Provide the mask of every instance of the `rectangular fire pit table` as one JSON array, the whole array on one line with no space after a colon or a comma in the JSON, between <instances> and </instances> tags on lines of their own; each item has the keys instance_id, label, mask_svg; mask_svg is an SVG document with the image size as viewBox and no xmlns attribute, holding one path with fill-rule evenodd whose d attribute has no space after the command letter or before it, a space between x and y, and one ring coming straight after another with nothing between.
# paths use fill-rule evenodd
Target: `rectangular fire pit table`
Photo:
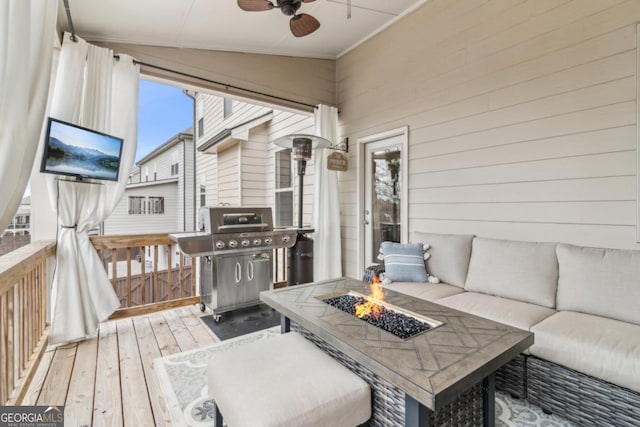
<instances>
[{"instance_id":1,"label":"rectangular fire pit table","mask_svg":"<svg viewBox=\"0 0 640 427\"><path fill-rule=\"evenodd\" d=\"M533 344L533 333L468 314L387 289L385 301L408 312L427 317L443 323L438 327L408 339L401 339L366 322L325 303L321 297L351 291L367 295L370 286L358 280L346 278L289 287L261 293L261 300L281 313L283 333L293 327L364 378L373 387L373 413L371 425L405 425L409 426L452 425L478 425L493 426L495 422L495 371Z\"/></svg>"}]
</instances>

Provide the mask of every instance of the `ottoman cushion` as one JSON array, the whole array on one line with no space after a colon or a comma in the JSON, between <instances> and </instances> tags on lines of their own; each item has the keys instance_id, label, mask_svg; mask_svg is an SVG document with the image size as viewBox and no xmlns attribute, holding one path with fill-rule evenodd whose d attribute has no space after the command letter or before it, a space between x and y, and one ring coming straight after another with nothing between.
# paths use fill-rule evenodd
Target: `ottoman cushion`
<instances>
[{"instance_id":1,"label":"ottoman cushion","mask_svg":"<svg viewBox=\"0 0 640 427\"><path fill-rule=\"evenodd\" d=\"M370 389L366 382L299 334L292 332L272 338L236 347L213 355L208 366L208 377L209 393L214 399L228 426L232 427L253 426L352 426L362 424L371 417L371 398Z\"/></svg>"}]
</instances>

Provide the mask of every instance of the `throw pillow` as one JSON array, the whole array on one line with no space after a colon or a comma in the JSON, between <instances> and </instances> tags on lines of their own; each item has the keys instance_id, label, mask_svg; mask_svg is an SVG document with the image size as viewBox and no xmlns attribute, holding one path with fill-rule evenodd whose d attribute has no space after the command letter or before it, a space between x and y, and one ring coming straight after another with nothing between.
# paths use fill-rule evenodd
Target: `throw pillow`
<instances>
[{"instance_id":1,"label":"throw pillow","mask_svg":"<svg viewBox=\"0 0 640 427\"><path fill-rule=\"evenodd\" d=\"M426 282L428 278L424 262L424 251L422 243L408 244L403 244L391 242L382 242L380 250L384 258L385 271L384 278L392 281L409 282Z\"/></svg>"}]
</instances>

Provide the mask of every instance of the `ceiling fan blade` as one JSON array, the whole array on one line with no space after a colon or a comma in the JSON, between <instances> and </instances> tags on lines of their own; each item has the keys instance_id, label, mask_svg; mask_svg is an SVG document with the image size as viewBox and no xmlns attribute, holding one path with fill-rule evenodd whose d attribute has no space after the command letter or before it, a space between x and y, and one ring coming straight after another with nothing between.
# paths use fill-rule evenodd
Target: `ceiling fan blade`
<instances>
[{"instance_id":1,"label":"ceiling fan blade","mask_svg":"<svg viewBox=\"0 0 640 427\"><path fill-rule=\"evenodd\" d=\"M309 3L314 1L316 0L301 0L305 3Z\"/></svg>"},{"instance_id":2,"label":"ceiling fan blade","mask_svg":"<svg viewBox=\"0 0 640 427\"><path fill-rule=\"evenodd\" d=\"M290 23L290 27L292 34L296 37L302 37L312 33L320 27L320 23L317 19L310 15L302 13L295 16L291 18Z\"/></svg>"},{"instance_id":3,"label":"ceiling fan blade","mask_svg":"<svg viewBox=\"0 0 640 427\"><path fill-rule=\"evenodd\" d=\"M238 5L242 10L251 12L264 11L270 10L274 8L274 4L268 0L237 0Z\"/></svg>"}]
</instances>

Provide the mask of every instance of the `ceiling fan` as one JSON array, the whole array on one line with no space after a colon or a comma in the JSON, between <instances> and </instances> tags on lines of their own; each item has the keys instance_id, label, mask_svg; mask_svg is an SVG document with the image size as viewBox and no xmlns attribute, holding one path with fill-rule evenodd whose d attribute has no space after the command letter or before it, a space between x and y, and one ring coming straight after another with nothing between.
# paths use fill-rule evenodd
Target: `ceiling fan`
<instances>
[{"instance_id":1,"label":"ceiling fan","mask_svg":"<svg viewBox=\"0 0 640 427\"><path fill-rule=\"evenodd\" d=\"M265 11L278 8L286 15L292 17L290 20L290 29L293 35L297 37L302 37L310 34L317 30L320 26L319 21L312 16L304 13L296 13L303 3L309 3L316 0L275 0L276 4L268 0L237 0L239 6L242 10L252 12Z\"/></svg>"}]
</instances>

